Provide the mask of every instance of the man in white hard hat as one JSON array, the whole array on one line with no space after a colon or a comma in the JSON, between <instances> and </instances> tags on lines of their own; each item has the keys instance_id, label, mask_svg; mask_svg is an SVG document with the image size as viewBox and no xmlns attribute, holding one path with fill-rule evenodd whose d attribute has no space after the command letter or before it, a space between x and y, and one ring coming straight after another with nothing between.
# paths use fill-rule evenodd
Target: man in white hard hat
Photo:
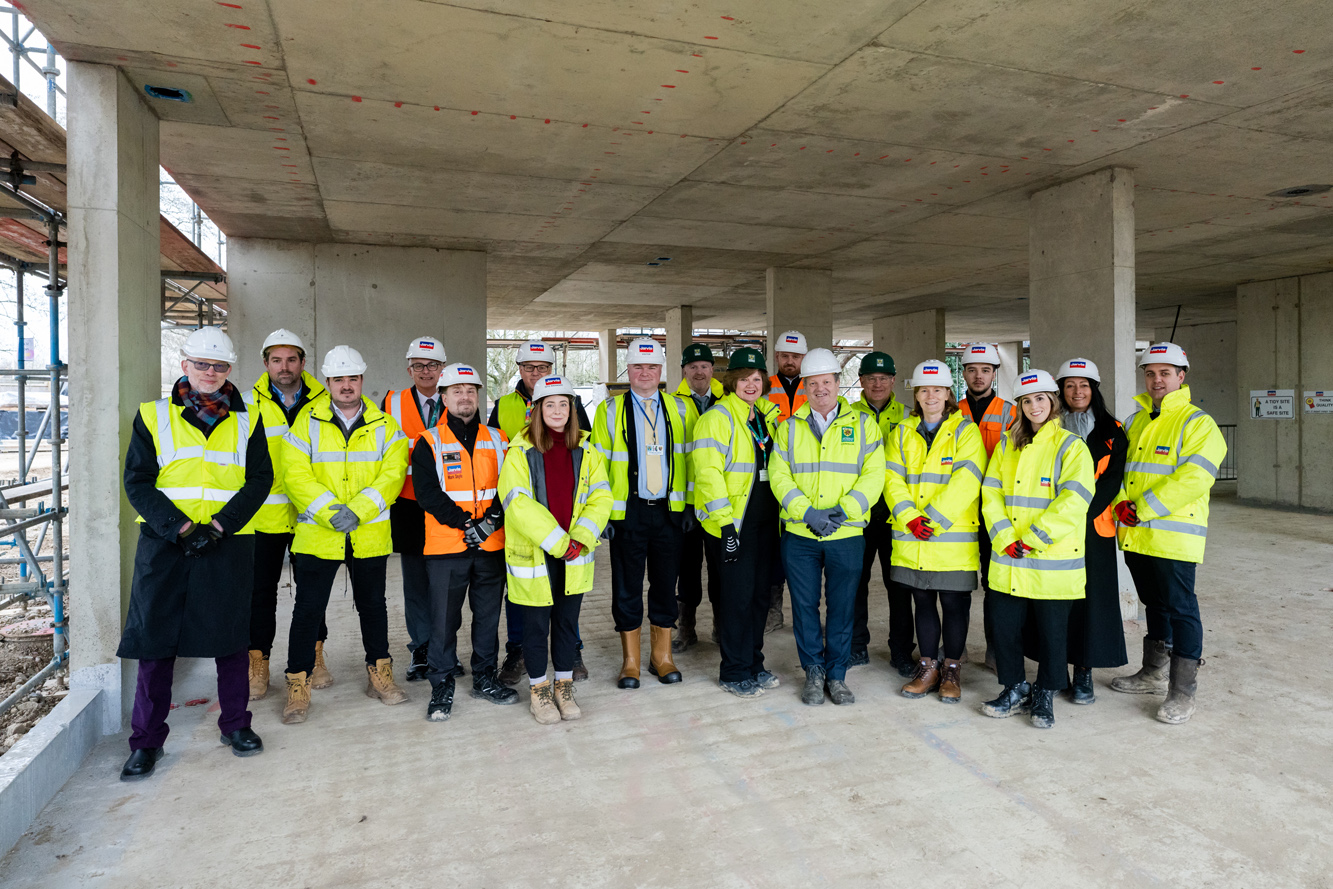
<instances>
[{"instance_id":1,"label":"man in white hard hat","mask_svg":"<svg viewBox=\"0 0 1333 889\"><path fill-rule=\"evenodd\" d=\"M278 589L283 567L295 530L296 512L285 492L281 462L282 442L289 426L307 403L326 394L325 387L305 371L305 349L301 338L287 329L277 329L264 340L262 353L265 371L244 398L247 404L262 415L274 471L274 481L269 494L251 523L254 533L254 574L250 626L249 666L250 700L258 700L266 697L270 683L270 656L275 635ZM327 637L327 627L321 624L311 688L325 688L333 682L324 659L323 644Z\"/></svg>"},{"instance_id":2,"label":"man in white hard hat","mask_svg":"<svg viewBox=\"0 0 1333 889\"><path fill-rule=\"evenodd\" d=\"M488 427L500 429L510 441L526 426L531 405L533 388L540 379L554 372L555 351L545 342L533 340L519 344L515 357L519 377L514 390L497 399L487 422ZM506 597L505 608L507 635L504 660L498 675L504 684L513 686L526 674L522 655L523 619L517 608L512 607ZM592 425L579 397L573 396L579 429L590 432ZM585 680L589 677L582 657L580 640L573 672L575 681Z\"/></svg>"},{"instance_id":3,"label":"man in white hard hat","mask_svg":"<svg viewBox=\"0 0 1333 889\"><path fill-rule=\"evenodd\" d=\"M1203 559L1207 535L1210 492L1227 448L1215 420L1191 403L1189 387L1184 383L1189 362L1184 350L1172 343L1152 344L1139 359L1147 391L1134 399L1138 407L1123 424L1129 443L1123 485L1124 499L1115 504L1119 542L1147 616L1142 669L1135 674L1113 680L1112 690L1137 694L1168 694L1157 713L1157 720L1170 724L1186 723L1194 713L1198 669L1202 664L1203 630L1195 588L1196 568Z\"/></svg>"},{"instance_id":4,"label":"man in white hard hat","mask_svg":"<svg viewBox=\"0 0 1333 889\"><path fill-rule=\"evenodd\" d=\"M216 660L221 739L238 757L262 753L262 742L249 726L247 667L254 542L249 524L269 493L274 479L262 415L247 405L239 390L226 380L237 358L231 340L218 328L207 327L194 331L181 349L183 374L168 397L139 406L125 462L124 488L141 521L127 619L116 656L138 661L138 678L131 722L130 755L121 772L122 781L151 776L167 736L176 657L204 657Z\"/></svg>"},{"instance_id":5,"label":"man in white hard hat","mask_svg":"<svg viewBox=\"0 0 1333 889\"><path fill-rule=\"evenodd\" d=\"M426 562L423 555L425 516L415 497L412 468L409 464L402 491L391 507L390 516L394 552L400 555L405 617L411 661L406 672L406 681L421 681L428 677L428 647L431 629L431 604ZM413 383L411 388L387 392L381 405L382 410L392 416L408 439L410 448L426 430L442 426L445 421L445 409L438 383L446 361L445 347L439 338L424 336L413 339L406 352L407 369Z\"/></svg>"},{"instance_id":6,"label":"man in white hard hat","mask_svg":"<svg viewBox=\"0 0 1333 889\"><path fill-rule=\"evenodd\" d=\"M779 335L773 346L777 373L770 377L770 389L766 398L772 406L769 417L775 426L783 422L806 403L807 397L802 374L802 362L808 351L805 335L798 331L790 330ZM764 632L769 633L784 626L783 607L783 595L785 571L779 559L774 566L772 581L772 596L769 613Z\"/></svg>"}]
</instances>

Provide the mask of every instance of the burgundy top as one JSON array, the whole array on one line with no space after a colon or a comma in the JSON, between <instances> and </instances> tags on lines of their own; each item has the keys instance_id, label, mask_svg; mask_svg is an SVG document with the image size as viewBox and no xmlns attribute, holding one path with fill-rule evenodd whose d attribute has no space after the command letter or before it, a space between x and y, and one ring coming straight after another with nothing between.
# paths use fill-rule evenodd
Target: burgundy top
<instances>
[{"instance_id":1,"label":"burgundy top","mask_svg":"<svg viewBox=\"0 0 1333 889\"><path fill-rule=\"evenodd\" d=\"M546 486L547 504L549 510L562 529L568 531L571 523L576 481L574 477L572 456L564 441L563 433L556 436L552 448L543 454Z\"/></svg>"}]
</instances>

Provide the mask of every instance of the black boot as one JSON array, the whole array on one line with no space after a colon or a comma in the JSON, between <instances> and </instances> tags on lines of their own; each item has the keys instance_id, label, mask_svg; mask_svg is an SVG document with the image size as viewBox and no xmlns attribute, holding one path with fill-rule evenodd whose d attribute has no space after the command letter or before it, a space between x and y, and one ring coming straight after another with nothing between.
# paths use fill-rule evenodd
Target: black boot
<instances>
[{"instance_id":1,"label":"black boot","mask_svg":"<svg viewBox=\"0 0 1333 889\"><path fill-rule=\"evenodd\" d=\"M584 662L582 654L582 647L576 649L572 671L572 678L575 682L588 680L589 674Z\"/></svg>"},{"instance_id":2,"label":"black boot","mask_svg":"<svg viewBox=\"0 0 1333 889\"><path fill-rule=\"evenodd\" d=\"M891 652L890 665L896 669L902 678L910 678L914 675L917 663L912 657L910 651L905 653L901 652Z\"/></svg>"},{"instance_id":3,"label":"black boot","mask_svg":"<svg viewBox=\"0 0 1333 889\"><path fill-rule=\"evenodd\" d=\"M141 780L152 775L157 761L165 754L162 748L143 748L132 752L123 767L120 776L121 781Z\"/></svg>"},{"instance_id":4,"label":"black boot","mask_svg":"<svg viewBox=\"0 0 1333 889\"><path fill-rule=\"evenodd\" d=\"M424 643L413 650L411 663L406 672L406 681L421 681L427 679L428 667L427 657L428 651L428 644Z\"/></svg>"},{"instance_id":5,"label":"black boot","mask_svg":"<svg viewBox=\"0 0 1333 889\"><path fill-rule=\"evenodd\" d=\"M450 718L455 692L455 677L449 674L443 681L436 682L432 681L432 694L428 707L426 718L430 721L445 721Z\"/></svg>"},{"instance_id":6,"label":"black boot","mask_svg":"<svg viewBox=\"0 0 1333 889\"><path fill-rule=\"evenodd\" d=\"M1072 703L1079 705L1086 705L1094 703L1095 699L1094 687L1091 668L1074 667L1073 676L1070 686L1070 695Z\"/></svg>"},{"instance_id":7,"label":"black boot","mask_svg":"<svg viewBox=\"0 0 1333 889\"><path fill-rule=\"evenodd\" d=\"M868 648L863 646L852 646L851 653L848 665L850 667L865 665L869 664Z\"/></svg>"},{"instance_id":8,"label":"black boot","mask_svg":"<svg viewBox=\"0 0 1333 889\"><path fill-rule=\"evenodd\" d=\"M806 669L806 678L801 697L802 703L813 706L822 705L825 697L826 674L824 668L817 666L812 666Z\"/></svg>"},{"instance_id":9,"label":"black boot","mask_svg":"<svg viewBox=\"0 0 1333 889\"><path fill-rule=\"evenodd\" d=\"M1006 718L1019 713L1029 712L1031 704L1030 697L1032 690L1030 685L1026 680L1018 684L1006 686L997 698L984 703L981 708L982 714L995 718Z\"/></svg>"},{"instance_id":10,"label":"black boot","mask_svg":"<svg viewBox=\"0 0 1333 889\"><path fill-rule=\"evenodd\" d=\"M517 647L511 649L507 647L504 660L498 672L498 681L507 686L514 686L525 674L523 657L521 648Z\"/></svg>"},{"instance_id":11,"label":"black boot","mask_svg":"<svg viewBox=\"0 0 1333 889\"><path fill-rule=\"evenodd\" d=\"M470 693L471 697L487 700L495 704L505 705L516 703L518 698L517 692L499 682L496 673L492 668L474 673L473 682L473 687Z\"/></svg>"},{"instance_id":12,"label":"black boot","mask_svg":"<svg viewBox=\"0 0 1333 889\"><path fill-rule=\"evenodd\" d=\"M263 752L263 743L259 736L249 727L245 727L229 734L221 735L221 743L230 746L235 756L242 757L256 755Z\"/></svg>"},{"instance_id":13,"label":"black boot","mask_svg":"<svg viewBox=\"0 0 1333 889\"><path fill-rule=\"evenodd\" d=\"M1030 723L1035 727L1045 729L1053 727L1054 721L1053 702L1055 691L1048 689L1032 688L1031 699Z\"/></svg>"}]
</instances>

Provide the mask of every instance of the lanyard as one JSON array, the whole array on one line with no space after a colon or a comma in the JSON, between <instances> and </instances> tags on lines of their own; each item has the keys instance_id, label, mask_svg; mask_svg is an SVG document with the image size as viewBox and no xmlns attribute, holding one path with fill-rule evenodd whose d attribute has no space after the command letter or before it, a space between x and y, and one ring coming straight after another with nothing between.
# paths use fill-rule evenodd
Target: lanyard
<instances>
[{"instance_id":1,"label":"lanyard","mask_svg":"<svg viewBox=\"0 0 1333 889\"><path fill-rule=\"evenodd\" d=\"M647 410L642 405L638 396L631 392L630 397L634 404L639 410L643 417L646 424L652 432L655 443L658 439L657 423L659 414L657 410L654 410L652 419L650 419ZM657 407L659 403L655 401L653 406Z\"/></svg>"}]
</instances>

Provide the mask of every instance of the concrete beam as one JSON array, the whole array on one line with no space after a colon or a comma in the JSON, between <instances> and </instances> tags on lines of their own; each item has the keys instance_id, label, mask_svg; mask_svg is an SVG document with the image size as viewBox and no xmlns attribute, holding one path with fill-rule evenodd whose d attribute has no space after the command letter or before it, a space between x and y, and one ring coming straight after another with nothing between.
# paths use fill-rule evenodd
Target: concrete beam
<instances>
[{"instance_id":1,"label":"concrete beam","mask_svg":"<svg viewBox=\"0 0 1333 889\"><path fill-rule=\"evenodd\" d=\"M683 350L693 342L693 309L690 305L667 309L665 323L666 379L668 390L674 390L683 378L680 361Z\"/></svg>"},{"instance_id":2,"label":"concrete beam","mask_svg":"<svg viewBox=\"0 0 1333 889\"><path fill-rule=\"evenodd\" d=\"M833 341L832 318L832 272L828 270L783 268L771 267L766 270L768 343L766 351L766 361L771 371L776 368L773 345L776 337L787 330L796 330L804 334L809 348L831 348Z\"/></svg>"},{"instance_id":3,"label":"concrete beam","mask_svg":"<svg viewBox=\"0 0 1333 889\"><path fill-rule=\"evenodd\" d=\"M1022 342L1009 342L1007 343L998 343L997 346L1001 360L1001 364L997 373L996 390L1000 397L1006 400L1012 401L1014 388L1022 368L1022 360L1023 346ZM1050 372L1055 373L1058 368L1052 368Z\"/></svg>"},{"instance_id":4,"label":"concrete beam","mask_svg":"<svg viewBox=\"0 0 1333 889\"><path fill-rule=\"evenodd\" d=\"M916 365L931 358L944 359L946 314L944 309L933 309L920 312L876 318L872 323L874 350L886 352L893 358L898 371L897 397L910 407L913 402L906 383Z\"/></svg>"},{"instance_id":5,"label":"concrete beam","mask_svg":"<svg viewBox=\"0 0 1333 889\"><path fill-rule=\"evenodd\" d=\"M618 366L617 329L612 328L599 331L599 380L607 384L611 384L615 382L618 376Z\"/></svg>"}]
</instances>

